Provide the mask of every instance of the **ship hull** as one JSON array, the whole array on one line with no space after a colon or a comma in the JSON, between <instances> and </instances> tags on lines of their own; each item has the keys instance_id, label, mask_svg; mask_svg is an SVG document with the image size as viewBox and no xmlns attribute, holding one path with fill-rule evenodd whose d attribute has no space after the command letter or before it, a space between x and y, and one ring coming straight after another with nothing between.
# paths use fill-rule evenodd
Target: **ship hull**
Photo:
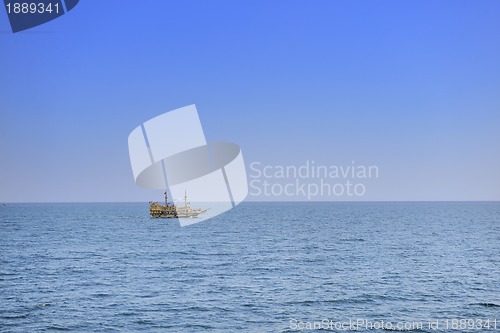
<instances>
[{"instance_id":1,"label":"ship hull","mask_svg":"<svg viewBox=\"0 0 500 333\"><path fill-rule=\"evenodd\" d=\"M200 211L186 213L168 214L151 214L151 218L195 218L199 215L204 213L208 210L204 210Z\"/></svg>"}]
</instances>

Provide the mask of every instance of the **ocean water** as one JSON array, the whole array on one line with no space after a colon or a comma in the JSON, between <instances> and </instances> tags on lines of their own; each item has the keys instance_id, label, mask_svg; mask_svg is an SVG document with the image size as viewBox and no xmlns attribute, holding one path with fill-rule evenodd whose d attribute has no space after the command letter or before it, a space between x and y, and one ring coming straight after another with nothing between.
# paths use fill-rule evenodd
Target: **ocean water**
<instances>
[{"instance_id":1,"label":"ocean water","mask_svg":"<svg viewBox=\"0 0 500 333\"><path fill-rule=\"evenodd\" d=\"M48 332L52 331L95 332L131 331L159 332L292 332L315 327L336 332L335 323L364 320L367 326L344 326L345 331L379 331L381 321L394 325L416 323L408 332L470 332L500 331L500 203L451 203L244 203L225 214L208 221L182 228L172 220L153 220L148 218L148 204L10 204L0 207L0 332ZM490 329L479 329L479 323L490 319ZM458 326L460 319L469 320L467 328ZM429 321L439 324L438 330L428 326ZM397 327L382 326L387 331L398 331Z\"/></svg>"}]
</instances>

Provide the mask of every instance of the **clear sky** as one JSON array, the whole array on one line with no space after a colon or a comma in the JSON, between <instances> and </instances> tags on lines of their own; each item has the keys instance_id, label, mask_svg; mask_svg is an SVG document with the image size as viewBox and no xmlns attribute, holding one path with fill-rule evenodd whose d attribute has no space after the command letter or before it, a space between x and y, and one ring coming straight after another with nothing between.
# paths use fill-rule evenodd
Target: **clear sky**
<instances>
[{"instance_id":1,"label":"clear sky","mask_svg":"<svg viewBox=\"0 0 500 333\"><path fill-rule=\"evenodd\" d=\"M53 21L21 33L11 34L5 10L0 9L0 202L33 201L122 201L160 200L159 194L135 187L129 162L127 140L129 133L144 121L169 110L196 103L208 142L222 140L240 144L247 165L255 161L272 165L299 165L308 160L327 165L365 164L379 166L379 178L370 185L363 200L500 200L500 1L205 1L88 1L82 0L71 12Z\"/></svg>"}]
</instances>

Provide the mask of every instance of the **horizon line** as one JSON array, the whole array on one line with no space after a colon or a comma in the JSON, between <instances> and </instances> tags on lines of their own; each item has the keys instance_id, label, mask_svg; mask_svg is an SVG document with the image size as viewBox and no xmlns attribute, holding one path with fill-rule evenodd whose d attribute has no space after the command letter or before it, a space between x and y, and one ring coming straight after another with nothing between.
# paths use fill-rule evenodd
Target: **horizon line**
<instances>
[{"instance_id":1,"label":"horizon line","mask_svg":"<svg viewBox=\"0 0 500 333\"><path fill-rule=\"evenodd\" d=\"M500 203L500 200L253 200L251 201L244 201L240 203L460 203L458 202L466 203L481 202ZM0 203L0 205L13 204L82 204L101 203L105 204L126 203L148 203L151 201L5 201Z\"/></svg>"}]
</instances>

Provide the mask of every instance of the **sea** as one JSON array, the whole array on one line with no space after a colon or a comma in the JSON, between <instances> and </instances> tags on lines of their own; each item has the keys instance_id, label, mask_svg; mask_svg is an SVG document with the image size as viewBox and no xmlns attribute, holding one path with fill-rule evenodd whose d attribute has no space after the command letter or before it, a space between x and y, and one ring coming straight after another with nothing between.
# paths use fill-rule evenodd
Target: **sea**
<instances>
[{"instance_id":1,"label":"sea","mask_svg":"<svg viewBox=\"0 0 500 333\"><path fill-rule=\"evenodd\" d=\"M500 202L285 202L259 203L245 202L226 213L194 225L182 228L174 219L149 219L147 203L95 203L15 204L0 205L0 332L314 332L388 332L500 332Z\"/></svg>"}]
</instances>

